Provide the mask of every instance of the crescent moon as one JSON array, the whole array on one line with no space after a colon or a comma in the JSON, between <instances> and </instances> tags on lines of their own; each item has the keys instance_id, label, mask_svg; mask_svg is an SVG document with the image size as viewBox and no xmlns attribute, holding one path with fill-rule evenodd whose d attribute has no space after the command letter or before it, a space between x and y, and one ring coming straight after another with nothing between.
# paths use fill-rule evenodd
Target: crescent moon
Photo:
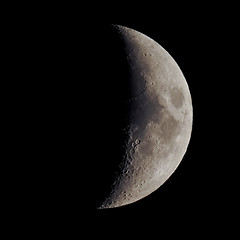
<instances>
[{"instance_id":1,"label":"crescent moon","mask_svg":"<svg viewBox=\"0 0 240 240\"><path fill-rule=\"evenodd\" d=\"M171 176L178 166L185 154L191 137L193 113L191 96L188 85L181 70L175 61L165 49L152 39L145 35L135 30L117 25L113 25L124 44L124 49L129 66L130 72L130 95L128 99L129 119L128 124L124 130L128 137L124 145L125 151L120 165L118 174L111 187L111 191L98 208L99 209L120 207L137 201L149 195L157 189Z\"/></svg>"}]
</instances>

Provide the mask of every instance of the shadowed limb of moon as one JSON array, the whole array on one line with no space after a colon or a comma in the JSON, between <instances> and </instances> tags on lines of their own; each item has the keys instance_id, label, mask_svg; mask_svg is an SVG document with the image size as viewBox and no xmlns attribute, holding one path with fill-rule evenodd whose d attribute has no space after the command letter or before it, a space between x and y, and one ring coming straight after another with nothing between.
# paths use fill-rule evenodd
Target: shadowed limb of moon
<instances>
[{"instance_id":1,"label":"shadowed limb of moon","mask_svg":"<svg viewBox=\"0 0 240 240\"><path fill-rule=\"evenodd\" d=\"M160 45L150 38L143 34L134 30L114 24L113 28L117 33L123 44L125 55L129 68L129 95L126 101L126 107L128 114L126 125L123 130L126 137L122 159L114 181L111 186L109 192L105 198L98 206L99 209L119 207L125 205L135 202L145 197L157 189L168 179L178 166L186 151L190 139L192 127L192 104L189 89L186 81L180 69L172 57Z\"/></svg>"}]
</instances>

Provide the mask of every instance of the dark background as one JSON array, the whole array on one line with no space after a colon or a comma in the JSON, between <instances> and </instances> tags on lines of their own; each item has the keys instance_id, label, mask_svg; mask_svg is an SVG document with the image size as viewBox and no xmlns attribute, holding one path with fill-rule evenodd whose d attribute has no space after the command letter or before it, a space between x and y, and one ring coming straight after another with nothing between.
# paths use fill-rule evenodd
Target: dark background
<instances>
[{"instance_id":1,"label":"dark background","mask_svg":"<svg viewBox=\"0 0 240 240\"><path fill-rule=\"evenodd\" d=\"M236 113L238 109L234 103L238 102L236 90L238 81L236 72L236 35L237 31L235 16L231 9L202 8L197 11L197 7L192 7L191 11L178 12L176 7L175 12L163 10L153 18L135 17L134 13L130 19L118 20L112 19L108 22L99 21L102 17L91 17L93 22L76 14L52 14L52 18L41 14L34 18L34 14L21 16L22 21L14 20L10 40L11 50L10 58L17 66L9 72L17 76L16 81L10 83L17 96L12 108L13 116L11 124L15 136L13 141L19 146L14 151L18 157L13 167L18 175L18 181L14 181L14 197L11 204L16 209L18 222L25 220L27 225L38 228L59 229L79 230L90 235L95 234L111 235L109 229L117 234L127 234L128 229L137 229L138 233L145 232L144 227L151 232L163 232L168 236L180 232L184 235L193 231L195 235L205 235L210 230L213 234L227 228L229 221L232 229L236 211L237 175L233 173L239 163L233 152L238 147L234 139L238 118ZM106 26L111 23L123 25L142 32L156 41L169 52L179 65L189 85L193 103L193 128L191 140L183 160L173 175L156 191L147 197L133 204L115 209L93 210L94 196L101 192L98 186L99 169L107 172L107 166L100 163L105 161L103 150L108 143L111 147L108 153L111 157L114 151L113 132L107 132L106 127L110 124L115 125L105 117L111 104L118 104L113 92L107 90L120 87L104 81L107 71L109 80L121 64L117 67L110 61L114 55L114 47L104 33L108 31ZM114 108L110 108L115 115Z\"/></svg>"}]
</instances>

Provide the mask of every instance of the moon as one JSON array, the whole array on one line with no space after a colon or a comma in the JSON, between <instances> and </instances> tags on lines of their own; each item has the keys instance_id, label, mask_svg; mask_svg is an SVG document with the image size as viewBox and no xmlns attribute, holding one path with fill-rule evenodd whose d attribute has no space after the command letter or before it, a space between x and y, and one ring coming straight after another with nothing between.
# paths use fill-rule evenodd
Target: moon
<instances>
[{"instance_id":1,"label":"moon","mask_svg":"<svg viewBox=\"0 0 240 240\"><path fill-rule=\"evenodd\" d=\"M113 25L114 29L122 42L126 59L129 67L129 94L126 100L125 105L128 113L127 118L127 123L123 130L127 137L123 144L123 154L121 162L118 167L118 170L109 192L102 202L98 205L97 209L114 208L119 207L133 203L147 196L159 188L173 173L179 165L185 154L191 137L193 113L191 96L188 85L182 72L177 64L167 51L151 38L135 30L119 25Z\"/></svg>"}]
</instances>

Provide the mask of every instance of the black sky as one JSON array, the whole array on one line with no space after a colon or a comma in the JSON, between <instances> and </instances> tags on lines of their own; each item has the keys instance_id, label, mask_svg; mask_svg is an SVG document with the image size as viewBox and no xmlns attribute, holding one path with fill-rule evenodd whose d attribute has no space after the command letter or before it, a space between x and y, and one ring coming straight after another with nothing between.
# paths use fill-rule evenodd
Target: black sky
<instances>
[{"instance_id":1,"label":"black sky","mask_svg":"<svg viewBox=\"0 0 240 240\"><path fill-rule=\"evenodd\" d=\"M31 177L20 195L32 196L24 202L31 208L31 215L54 225L68 225L76 229L87 227L95 231L99 226L106 234L111 226L116 231L122 232L134 225L140 232L145 223L157 227L159 232L163 229L173 231L177 225L183 230L194 229L196 233L207 232L216 222L224 225L234 211L235 194L238 189L232 186L237 182L233 173L237 167L238 157L232 154L237 145L231 134L236 135L237 117L238 108L233 104L239 101L236 92L239 76L233 71L237 69L235 59L236 51L236 25L233 19L218 11L214 12L212 7L212 11L204 9L197 14L192 10L189 15L181 14L174 18L157 18L147 21L133 16L131 20L116 20L110 19L109 23L118 24L132 28L145 34L157 42L170 53L181 69L189 86L193 103L193 127L191 140L183 160L173 175L156 191L147 197L133 204L116 209L98 210L90 209L93 183L92 178L96 170L90 171L91 159L99 156L99 161L104 161L99 147L104 145L104 129L98 125L101 115L99 99L92 98L94 94L99 97L98 89L102 87L101 66L109 64L104 61L100 64L102 58L93 54L102 45L98 43L103 41L100 23L68 18L55 18L51 21L42 16L36 22L28 20L24 23L16 23L16 37L18 45L13 45L16 49L18 58L24 55L27 60L20 59L24 67L19 67L20 74L27 72L22 78L21 87L25 90L21 94L26 98L22 112L32 117L23 120L23 125L30 129L28 136L31 164L26 163L28 173ZM63 159L75 159L75 161L66 163ZM72 80L65 85L65 78ZM91 80L94 75L97 86ZM80 159L80 163L76 165L76 159ZM42 113L48 113L46 118ZM36 136L40 136L35 143ZM104 48L99 51L104 53ZM93 134L97 132L102 135Z\"/></svg>"}]
</instances>

